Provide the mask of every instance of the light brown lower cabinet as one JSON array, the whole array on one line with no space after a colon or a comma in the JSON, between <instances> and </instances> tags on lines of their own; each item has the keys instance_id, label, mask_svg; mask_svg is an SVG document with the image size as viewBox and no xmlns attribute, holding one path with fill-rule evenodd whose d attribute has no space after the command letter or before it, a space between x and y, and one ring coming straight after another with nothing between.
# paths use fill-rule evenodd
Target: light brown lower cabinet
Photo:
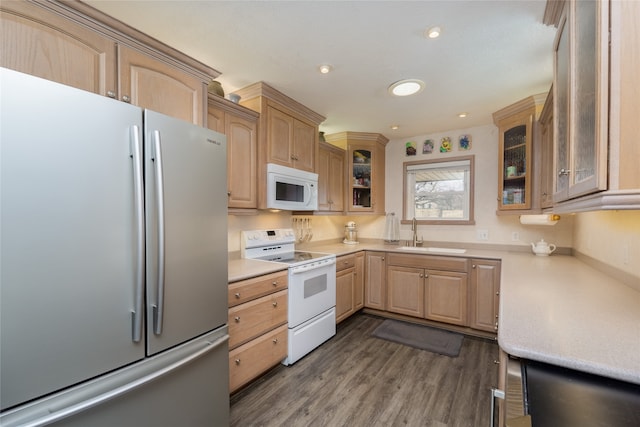
<instances>
[{"instance_id":1,"label":"light brown lower cabinet","mask_svg":"<svg viewBox=\"0 0 640 427\"><path fill-rule=\"evenodd\" d=\"M386 310L386 252L380 252L367 251L365 255L366 259L365 264L365 294L364 307L380 310Z\"/></svg>"},{"instance_id":2,"label":"light brown lower cabinet","mask_svg":"<svg viewBox=\"0 0 640 427\"><path fill-rule=\"evenodd\" d=\"M230 351L229 356L229 382L230 392L234 392L239 388L252 380L287 357L287 342L288 326L285 324L253 340Z\"/></svg>"},{"instance_id":3,"label":"light brown lower cabinet","mask_svg":"<svg viewBox=\"0 0 640 427\"><path fill-rule=\"evenodd\" d=\"M470 326L475 329L491 332L496 332L498 325L498 314L500 283L500 274L501 262L496 260L472 259L472 264L470 284Z\"/></svg>"},{"instance_id":4,"label":"light brown lower cabinet","mask_svg":"<svg viewBox=\"0 0 640 427\"><path fill-rule=\"evenodd\" d=\"M360 252L361 253L342 256L337 258L336 263L336 323L339 323L347 318L363 307L364 301L364 253Z\"/></svg>"},{"instance_id":5,"label":"light brown lower cabinet","mask_svg":"<svg viewBox=\"0 0 640 427\"><path fill-rule=\"evenodd\" d=\"M283 271L229 284L228 292L228 303L229 351L230 393L235 391L270 368L281 362L287 355L287 308L288 288L287 271Z\"/></svg>"}]
</instances>

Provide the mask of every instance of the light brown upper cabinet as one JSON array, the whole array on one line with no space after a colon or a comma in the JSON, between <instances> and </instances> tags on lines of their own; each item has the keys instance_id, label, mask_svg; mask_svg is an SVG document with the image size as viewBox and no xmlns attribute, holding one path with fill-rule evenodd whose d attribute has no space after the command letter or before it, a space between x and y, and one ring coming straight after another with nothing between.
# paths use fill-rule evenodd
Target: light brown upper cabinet
<instances>
[{"instance_id":1,"label":"light brown upper cabinet","mask_svg":"<svg viewBox=\"0 0 640 427\"><path fill-rule=\"evenodd\" d=\"M347 213L356 214L385 214L385 147L389 140L381 134L376 133L356 132L347 131L325 136L326 141L332 144L347 149L347 171L345 177L346 198L345 203Z\"/></svg>"},{"instance_id":2,"label":"light brown upper cabinet","mask_svg":"<svg viewBox=\"0 0 640 427\"><path fill-rule=\"evenodd\" d=\"M81 2L40 2L6 1L0 5L2 34L0 62L2 66L150 109L200 125L205 124L206 112L206 88L209 81L219 75L217 71L135 30Z\"/></svg>"},{"instance_id":3,"label":"light brown upper cabinet","mask_svg":"<svg viewBox=\"0 0 640 427\"><path fill-rule=\"evenodd\" d=\"M524 99L498 111L493 114L494 122L499 129L498 178L498 213L515 213L519 214L539 210L538 183L539 178L534 175L534 148L539 137L537 130L537 121L547 94L539 94Z\"/></svg>"},{"instance_id":4,"label":"light brown upper cabinet","mask_svg":"<svg viewBox=\"0 0 640 427\"><path fill-rule=\"evenodd\" d=\"M311 172L317 172L317 165L319 145L318 128L325 118L289 97L263 82L258 82L234 92L241 96L240 104L255 111L260 113L258 141L258 208L266 208L266 164L273 163Z\"/></svg>"},{"instance_id":5,"label":"light brown upper cabinet","mask_svg":"<svg viewBox=\"0 0 640 427\"><path fill-rule=\"evenodd\" d=\"M574 212L604 209L640 209L640 145L636 142L640 129L640 86L636 83L640 70L640 35L636 26L640 19L640 3L621 1L617 2L568 0L562 2L548 1L543 22L556 26L558 30L554 46L554 168L554 212Z\"/></svg>"},{"instance_id":6,"label":"light brown upper cabinet","mask_svg":"<svg viewBox=\"0 0 640 427\"><path fill-rule=\"evenodd\" d=\"M228 208L257 209L257 139L259 114L254 111L231 102L217 95L210 93L208 99L208 113L207 122L210 129L217 131L226 135L227 139L227 168Z\"/></svg>"},{"instance_id":7,"label":"light brown upper cabinet","mask_svg":"<svg viewBox=\"0 0 640 427\"><path fill-rule=\"evenodd\" d=\"M320 142L317 174L318 172L318 210L325 212L344 212L344 181L345 170L344 168L346 155L345 151L340 148L324 142Z\"/></svg>"}]
</instances>

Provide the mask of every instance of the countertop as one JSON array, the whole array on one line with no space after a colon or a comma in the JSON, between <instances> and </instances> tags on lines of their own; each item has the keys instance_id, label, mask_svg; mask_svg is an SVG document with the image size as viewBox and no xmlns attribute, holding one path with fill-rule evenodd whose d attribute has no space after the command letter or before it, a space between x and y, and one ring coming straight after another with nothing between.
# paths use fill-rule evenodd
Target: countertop
<instances>
[{"instance_id":1,"label":"countertop","mask_svg":"<svg viewBox=\"0 0 640 427\"><path fill-rule=\"evenodd\" d=\"M430 252L425 254L502 260L498 343L504 351L514 356L540 361L630 382L640 384L640 291L610 277L575 257L568 255L535 256L531 252L469 248L464 254ZM318 242L301 246L305 250L330 253L340 256L365 250L413 253L417 251L402 251L399 247L378 242L364 242L356 245ZM286 264L240 259L236 256L229 261L229 282L287 269Z\"/></svg>"}]
</instances>

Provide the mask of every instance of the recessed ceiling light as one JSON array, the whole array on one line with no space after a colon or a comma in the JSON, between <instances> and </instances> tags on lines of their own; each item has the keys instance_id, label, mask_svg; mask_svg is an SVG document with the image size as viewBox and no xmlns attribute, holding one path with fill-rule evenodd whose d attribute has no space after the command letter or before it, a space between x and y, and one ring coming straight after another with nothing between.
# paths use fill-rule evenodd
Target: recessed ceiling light
<instances>
[{"instance_id":1,"label":"recessed ceiling light","mask_svg":"<svg viewBox=\"0 0 640 427\"><path fill-rule=\"evenodd\" d=\"M458 114L458 117L461 118L466 118L468 115L468 113L464 112L462 112Z\"/></svg>"},{"instance_id":2,"label":"recessed ceiling light","mask_svg":"<svg viewBox=\"0 0 640 427\"><path fill-rule=\"evenodd\" d=\"M404 79L396 82L390 85L388 89L389 93L396 96L406 96L415 94L423 90L425 85L421 80L413 79Z\"/></svg>"},{"instance_id":3,"label":"recessed ceiling light","mask_svg":"<svg viewBox=\"0 0 640 427\"><path fill-rule=\"evenodd\" d=\"M332 66L328 64L323 64L318 67L318 69L322 74L326 74L332 71Z\"/></svg>"},{"instance_id":4,"label":"recessed ceiling light","mask_svg":"<svg viewBox=\"0 0 640 427\"><path fill-rule=\"evenodd\" d=\"M439 37L441 33L441 28L437 26L427 29L424 33L425 37L433 39Z\"/></svg>"},{"instance_id":5,"label":"recessed ceiling light","mask_svg":"<svg viewBox=\"0 0 640 427\"><path fill-rule=\"evenodd\" d=\"M393 130L395 130L399 129L399 125L392 125L389 127Z\"/></svg>"}]
</instances>

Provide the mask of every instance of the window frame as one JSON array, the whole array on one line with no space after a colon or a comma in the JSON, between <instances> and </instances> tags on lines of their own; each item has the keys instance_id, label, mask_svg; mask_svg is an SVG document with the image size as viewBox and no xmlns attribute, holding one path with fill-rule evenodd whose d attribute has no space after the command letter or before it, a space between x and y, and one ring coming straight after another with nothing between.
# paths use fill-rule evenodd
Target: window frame
<instances>
[{"instance_id":1,"label":"window frame","mask_svg":"<svg viewBox=\"0 0 640 427\"><path fill-rule=\"evenodd\" d=\"M445 165L451 163L465 161L469 161L469 187L468 194L469 198L468 202L469 210L468 220L455 220L441 219L435 220L417 219L417 224L450 225L475 225L474 207L475 189L474 187L475 173L474 167L475 155L469 155L463 156L413 161L403 163L403 197L402 218L401 223L406 224L412 222L412 218L407 218L408 179L408 167L419 165L435 164L439 163Z\"/></svg>"}]
</instances>

